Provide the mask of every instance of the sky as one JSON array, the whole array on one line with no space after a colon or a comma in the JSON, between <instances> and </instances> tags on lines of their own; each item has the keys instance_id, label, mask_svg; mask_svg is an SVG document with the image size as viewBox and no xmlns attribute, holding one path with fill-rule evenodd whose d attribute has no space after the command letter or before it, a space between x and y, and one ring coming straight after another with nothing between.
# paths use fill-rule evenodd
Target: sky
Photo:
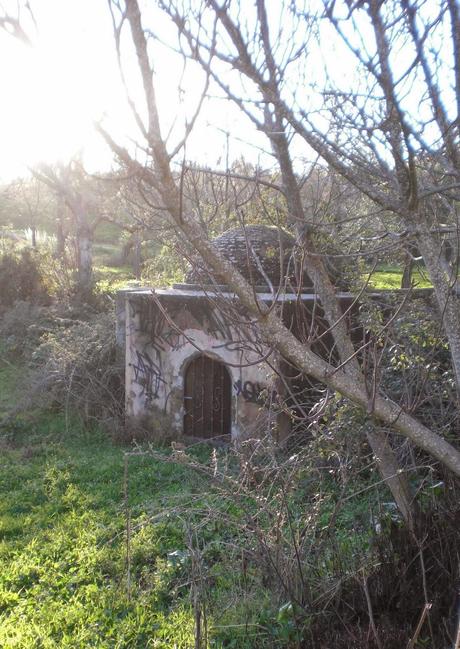
<instances>
[{"instance_id":1,"label":"sky","mask_svg":"<svg viewBox=\"0 0 460 649\"><path fill-rule=\"evenodd\" d=\"M0 31L0 87L2 91L0 110L0 182L25 174L29 167L41 162L66 162L76 155L81 155L89 171L102 171L110 167L112 156L94 129L94 123L102 119L110 132L122 143L136 138L137 134L121 82L115 52L111 19L106 0L40 0L32 4L38 30L24 17L23 22L34 43L30 47ZM214 106L205 105L187 154L205 164L216 164L223 155L222 146L226 138L221 131L239 132L232 153L233 159L243 154L255 161L260 154L256 148L244 146L242 142L250 138L258 145L264 146L263 139L245 132L248 126L229 102L219 101ZM180 127L183 116L178 98L177 87L183 63L163 49L155 70L160 115L163 119L163 134L175 125ZM198 70L188 70L186 91L178 96L187 98L187 112L191 113L202 89L203 77ZM124 61L126 74L129 80L136 76L135 62L127 56ZM163 35L168 28L165 23L159 27ZM134 90L135 101L141 103Z\"/></svg>"},{"instance_id":2,"label":"sky","mask_svg":"<svg viewBox=\"0 0 460 649\"><path fill-rule=\"evenodd\" d=\"M107 0L30 0L36 21L37 29L24 15L24 25L34 44L27 46L0 30L0 87L3 91L0 106L0 182L5 182L26 173L28 168L40 162L66 162L77 155L82 157L88 172L104 171L111 167L112 156L94 129L94 123L102 119L107 129L119 142L130 145L138 136L121 81L115 53L111 20ZM228 141L230 161L242 156L248 161L268 167L272 161L266 151L267 141L229 101L215 96L205 102L198 121L187 146L185 157L203 165L221 166L227 155L226 148ZM163 134L172 131L172 141L182 130L185 115L193 113L203 86L203 73L190 63L178 94L178 87L182 74L182 60L158 44L155 59L155 81ZM320 46L309 55L307 71L311 82L320 73L324 60L338 83L353 88L354 60L350 52L327 32L322 35ZM142 96L139 90L137 66L132 54L124 47L123 65L133 99L137 105L142 105ZM175 43L175 29L156 9L150 9L149 22L164 41ZM287 18L279 15L279 0L267 0L274 35ZM297 79L293 74L292 86L304 101L305 93L301 78ZM293 153L303 162L311 154L303 143ZM364 24L361 28L363 39L370 42L372 37ZM411 57L401 51L399 64L408 63ZM14 7L17 0L3 0L0 7L10 4ZM243 0L248 2L253 11L253 0ZM311 6L320 0L309 0ZM153 0L146 5L156 6Z\"/></svg>"},{"instance_id":3,"label":"sky","mask_svg":"<svg viewBox=\"0 0 460 649\"><path fill-rule=\"evenodd\" d=\"M94 132L93 122L101 117L110 108L114 119L121 125L126 118L123 99L118 80L118 73L114 59L109 17L106 3L99 0L42 0L33 6L38 30L26 20L23 20L34 44L29 47L5 34L0 34L0 86L3 90L0 112L0 177L7 178L22 173L27 167L41 161L52 162L67 159L81 150L95 163L106 165L109 159L108 153Z\"/></svg>"}]
</instances>

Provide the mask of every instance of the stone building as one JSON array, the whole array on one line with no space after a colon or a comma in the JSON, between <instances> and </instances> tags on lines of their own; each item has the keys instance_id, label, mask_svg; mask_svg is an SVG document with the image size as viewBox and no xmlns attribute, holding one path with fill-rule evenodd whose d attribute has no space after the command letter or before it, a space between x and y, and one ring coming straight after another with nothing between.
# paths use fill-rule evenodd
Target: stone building
<instances>
[{"instance_id":1,"label":"stone building","mask_svg":"<svg viewBox=\"0 0 460 649\"><path fill-rule=\"evenodd\" d=\"M270 407L285 393L292 374L282 360L259 339L257 329L244 319L234 295L221 285L216 285L198 260L186 277L186 283L162 290L146 288L120 291L117 298L118 344L125 349L126 375L126 414L128 422L142 421L144 426L160 412L165 414L176 433L202 438L230 437L234 439L254 434L268 426L278 435L285 436L290 426L289 417ZM314 326L319 334L326 329L308 277L304 272L300 283L293 250L294 240L286 232L265 226L250 226L244 229L231 230L213 241L221 253L233 262L254 287L260 300L275 305L292 331ZM320 341L329 354L327 336ZM350 296L344 293L342 299L348 301Z\"/></svg>"}]
</instances>

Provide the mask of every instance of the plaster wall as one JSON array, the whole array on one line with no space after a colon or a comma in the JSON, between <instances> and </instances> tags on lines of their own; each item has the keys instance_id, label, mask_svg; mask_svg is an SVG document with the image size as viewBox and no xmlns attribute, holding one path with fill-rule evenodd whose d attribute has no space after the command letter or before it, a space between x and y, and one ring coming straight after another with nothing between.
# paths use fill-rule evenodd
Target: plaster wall
<instances>
[{"instance_id":1,"label":"plaster wall","mask_svg":"<svg viewBox=\"0 0 460 649\"><path fill-rule=\"evenodd\" d=\"M174 316L165 318L158 309L151 309L150 319L154 321L154 328L142 321L142 311L136 298L128 295L125 302L126 336L126 417L139 418L159 410L168 415L171 425L180 435L183 431L184 411L184 377L188 363L203 351L209 356L221 361L225 364L231 376L232 392L232 439L250 437L270 424L268 411L263 404L273 389L272 371L265 362L257 362L260 356L253 351L244 348L235 332L228 326L214 327L216 320L221 323L221 315L215 313L210 305L202 305L198 323L196 304L193 310L185 305L173 308Z\"/></svg>"}]
</instances>

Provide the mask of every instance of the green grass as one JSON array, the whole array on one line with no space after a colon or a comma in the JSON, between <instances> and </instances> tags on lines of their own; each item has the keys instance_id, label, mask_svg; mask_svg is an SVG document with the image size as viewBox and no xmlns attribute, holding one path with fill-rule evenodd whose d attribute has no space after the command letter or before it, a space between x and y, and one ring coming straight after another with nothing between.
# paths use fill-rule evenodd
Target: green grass
<instances>
[{"instance_id":1,"label":"green grass","mask_svg":"<svg viewBox=\"0 0 460 649\"><path fill-rule=\"evenodd\" d=\"M67 433L63 415L42 414L35 420L16 420L1 427L0 514L0 647L30 649L40 647L55 648L190 647L193 640L193 621L187 589L178 593L179 569L168 561L168 553L184 549L184 535L179 518L160 514L192 491L193 482L185 469L144 456L130 457L128 501L132 525L131 556L131 586L128 594L126 551L126 519L123 492L124 456L122 448L114 446L106 436L97 431L87 432L74 423ZM9 370L3 366L0 370L0 383L5 401ZM159 516L154 525L149 523L150 515Z\"/></svg>"},{"instance_id":2,"label":"green grass","mask_svg":"<svg viewBox=\"0 0 460 649\"><path fill-rule=\"evenodd\" d=\"M86 431L74 422L67 433L63 415L42 413L34 420L17 420L1 430L0 505L0 648L5 649L63 648L143 649L148 647L188 649L194 646L194 620L190 595L191 573L184 518L197 527L207 573L209 648L258 649L293 646L292 610L287 617L253 566L243 577L240 569L241 551L231 551L243 509L252 508L251 502L237 504L218 497L188 468L144 455L128 456L128 505L131 523L130 580L128 584L126 540L126 505L124 497L124 451L99 431ZM203 522L203 512L221 510L221 517ZM200 461L209 457L208 447L192 451Z\"/></svg>"},{"instance_id":3,"label":"green grass","mask_svg":"<svg viewBox=\"0 0 460 649\"><path fill-rule=\"evenodd\" d=\"M370 284L371 287L377 289L401 289L402 272L401 268L389 266L387 267L383 267L373 273L371 277ZM412 274L412 280L415 288L430 288L432 285L427 276L426 271L423 269L415 268Z\"/></svg>"},{"instance_id":4,"label":"green grass","mask_svg":"<svg viewBox=\"0 0 460 649\"><path fill-rule=\"evenodd\" d=\"M97 264L94 269L97 291L102 293L113 292L135 282L136 282L130 266L114 266L110 265L105 261L108 257L108 253L116 249L116 247L103 244L98 246L99 253L96 257ZM385 290L401 289L402 271L400 267L388 265L384 266L373 272L369 284L370 288ZM427 276L426 271L422 268L415 268L412 274L412 280L415 288L431 288L432 285ZM175 277L169 282L179 281L180 278ZM368 276L363 277L367 281ZM168 283L166 280L162 283Z\"/></svg>"},{"instance_id":5,"label":"green grass","mask_svg":"<svg viewBox=\"0 0 460 649\"><path fill-rule=\"evenodd\" d=\"M101 232L102 236L98 236L98 241L93 245L94 267L93 267L96 291L100 293L113 293L135 280L132 269L129 265L114 265L121 252L121 246L116 237L110 238L109 234L113 233L112 228L109 227Z\"/></svg>"},{"instance_id":6,"label":"green grass","mask_svg":"<svg viewBox=\"0 0 460 649\"><path fill-rule=\"evenodd\" d=\"M23 368L0 361L0 602L0 649L64 648L143 649L148 647L188 649L194 646L194 616L191 603L192 566L188 544L189 530L194 528L205 577L203 582L211 649L281 649L295 646L296 629L286 597L265 580L272 571L252 561L242 570L242 550L256 548L256 540L248 532L256 520L261 529L272 529L272 507L278 507L277 496L265 514L265 498L259 503L259 490L231 495L183 464L168 462L164 456L125 452L133 449L114 445L107 435L96 429L90 431L59 413L38 412L2 421L1 416L20 387ZM368 551L369 535L367 529L356 535L357 517L367 522L371 503L365 498L336 517L335 540L352 566L352 558ZM316 481L306 472L289 498L295 524L304 529L306 502L322 508L320 527L326 526L334 508L337 487L331 482L330 496L318 498ZM316 571L327 580L335 568L333 553L326 552ZM214 457L237 477L239 465L224 449ZM211 449L204 444L186 450L201 462L210 460ZM130 519L129 562L127 550L127 511ZM125 489L125 460L128 465L127 493ZM369 490L366 497L377 498ZM349 488L359 491L358 483Z\"/></svg>"},{"instance_id":7,"label":"green grass","mask_svg":"<svg viewBox=\"0 0 460 649\"><path fill-rule=\"evenodd\" d=\"M102 293L112 293L131 284L136 281L132 272L132 269L128 266L123 266L117 267L111 266L99 265L94 268L95 283L97 292Z\"/></svg>"},{"instance_id":8,"label":"green grass","mask_svg":"<svg viewBox=\"0 0 460 649\"><path fill-rule=\"evenodd\" d=\"M36 420L16 420L1 429L0 506L0 648L33 649L37 648L82 649L89 647L122 649L129 648L189 649L194 646L194 619L190 596L190 566L183 509L188 507L187 520L192 521L196 509L196 521L217 504L197 476L185 467L143 455L129 455L128 503L130 515L130 581L128 585L126 538L126 505L124 497L124 449L115 445L101 432L84 430L74 422L67 433L63 415L42 413ZM208 547L206 561L213 586L211 601L216 605L208 614L211 647L267 648L272 646L271 635L276 634L278 622L271 621L269 595L260 588L259 579L255 578L255 588L249 593L243 590L227 547L231 537L228 524L213 522L200 527L200 541ZM209 457L209 448L198 448L193 452L202 460ZM243 624L242 620L263 620L267 617L264 630L257 623ZM222 501L216 505L225 508L229 505Z\"/></svg>"},{"instance_id":9,"label":"green grass","mask_svg":"<svg viewBox=\"0 0 460 649\"><path fill-rule=\"evenodd\" d=\"M0 649L33 649L37 648L82 649L89 647L117 649L132 648L187 649L194 646L194 618L190 595L190 563L188 559L184 513L189 521L214 507L215 503L203 480L188 468L143 454L126 454L134 449L115 445L101 430L86 430L76 421L67 422L64 414L38 411L19 417L2 418L16 395L25 368L2 361L0 366ZM223 541L227 555L228 530L212 524L201 532L209 544L215 595L219 602L217 615L209 614L209 626L240 622L240 612L233 599L235 577L226 562L221 565L216 548ZM209 459L210 448L198 445L191 453L201 461ZM212 646L221 648L226 631L216 629ZM127 510L130 522L130 559L128 563L126 542ZM125 500L125 458L128 462L128 487ZM255 617L259 613L256 601L253 607ZM227 646L249 647L238 642ZM224 501L217 506L228 507Z\"/></svg>"},{"instance_id":10,"label":"green grass","mask_svg":"<svg viewBox=\"0 0 460 649\"><path fill-rule=\"evenodd\" d=\"M120 256L121 250L121 246L116 243L102 243L98 242L93 244L93 253L94 259L96 263L102 263L111 257L116 256Z\"/></svg>"}]
</instances>

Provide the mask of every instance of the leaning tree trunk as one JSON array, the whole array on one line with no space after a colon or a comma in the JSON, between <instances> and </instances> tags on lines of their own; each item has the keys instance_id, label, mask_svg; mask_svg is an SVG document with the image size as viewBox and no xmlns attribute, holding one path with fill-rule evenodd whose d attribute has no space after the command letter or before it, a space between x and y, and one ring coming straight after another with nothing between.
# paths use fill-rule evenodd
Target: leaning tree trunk
<instances>
[{"instance_id":1,"label":"leaning tree trunk","mask_svg":"<svg viewBox=\"0 0 460 649\"><path fill-rule=\"evenodd\" d=\"M414 497L406 474L401 469L394 452L387 438L385 432L375 426L374 422L370 422L371 425L367 428L366 435L376 460L379 469L383 479L390 490L397 506L406 523L411 531L414 531L415 520L414 509Z\"/></svg>"},{"instance_id":2,"label":"leaning tree trunk","mask_svg":"<svg viewBox=\"0 0 460 649\"><path fill-rule=\"evenodd\" d=\"M114 151L143 181L156 189L160 194L166 215L196 249L212 272L224 278L229 288L239 299L242 306L257 323L262 335L269 345L276 349L303 373L311 375L340 393L365 410L368 414L409 439L453 471L455 475L460 476L460 452L438 434L428 428L383 394L376 394L371 403L365 384L364 377L353 362L335 367L315 354L308 345L303 344L281 321L276 313L258 300L252 288L233 265L220 255L213 245L209 242L199 226L184 208L181 194L170 166L170 160L161 133L146 39L142 28L137 0L126 0L126 16L130 25L143 83L146 102L148 125L145 132L149 148L153 157L154 169L144 167L135 161L126 150L118 146L105 130L100 127L100 131ZM323 291L321 297L325 311L335 311L336 305L329 298L328 291ZM320 267L313 263L317 272L315 279L320 291L322 282L327 287L327 278ZM340 334L335 333L336 343L343 331L341 326L342 320L328 315L328 320L334 325L339 325ZM386 451L392 448L385 445L381 452L381 461L385 460ZM343 349L342 357L347 355L348 342L344 340Z\"/></svg>"},{"instance_id":3,"label":"leaning tree trunk","mask_svg":"<svg viewBox=\"0 0 460 649\"><path fill-rule=\"evenodd\" d=\"M327 269L322 257L318 252L313 238L305 225L308 221L304 210L298 182L295 175L289 150L288 139L284 131L282 115L275 109L273 117L266 111L266 126L276 158L279 162L291 225L296 229L298 244L304 248L306 269L314 284L315 290L319 297L335 343L344 372L365 391L365 378L357 358L346 320L343 316L342 308L336 294L336 288L332 283ZM405 475L400 469L397 457L386 435L378 427L366 426L366 437L376 461L377 466L399 509L408 526L413 530L413 499L409 483ZM275 79L272 87L277 88Z\"/></svg>"}]
</instances>

